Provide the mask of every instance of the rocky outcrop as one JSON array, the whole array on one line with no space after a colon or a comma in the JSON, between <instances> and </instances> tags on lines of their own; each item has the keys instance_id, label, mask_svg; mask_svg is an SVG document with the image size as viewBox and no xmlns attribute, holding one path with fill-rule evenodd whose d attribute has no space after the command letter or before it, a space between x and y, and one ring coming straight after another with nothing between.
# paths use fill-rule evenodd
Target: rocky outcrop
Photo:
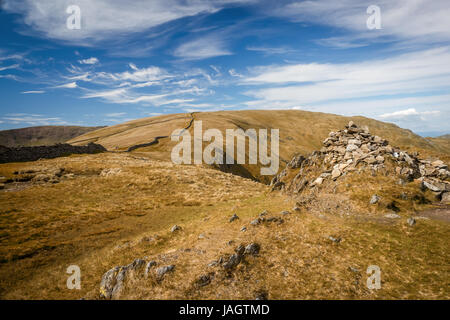
<instances>
[{"instance_id":1,"label":"rocky outcrop","mask_svg":"<svg viewBox=\"0 0 450 320\"><path fill-rule=\"evenodd\" d=\"M446 164L440 160L420 160L417 153L408 153L390 145L388 141L378 136L371 135L367 127L360 128L351 121L345 129L335 132L330 132L329 136L324 140L322 150L313 152L309 157L295 156L281 173L273 179L271 184L273 190L278 189L287 191L295 194L299 194L308 187L319 187L327 181L335 181L350 173L361 169L374 173L386 168L386 162L390 161L394 167L392 174L396 174L406 181L412 181L417 179L421 182L423 190L428 189L441 195L450 192L450 173ZM288 180L284 177L291 176L289 172L299 167L297 175L292 180Z\"/></svg>"},{"instance_id":2,"label":"rocky outcrop","mask_svg":"<svg viewBox=\"0 0 450 320\"><path fill-rule=\"evenodd\" d=\"M90 143L85 146L75 146L68 144L58 144L51 146L23 147L11 148L0 146L0 163L19 162L35 161L41 159L50 159L73 154L92 154L104 152L107 150L102 146L94 143Z\"/></svg>"}]
</instances>

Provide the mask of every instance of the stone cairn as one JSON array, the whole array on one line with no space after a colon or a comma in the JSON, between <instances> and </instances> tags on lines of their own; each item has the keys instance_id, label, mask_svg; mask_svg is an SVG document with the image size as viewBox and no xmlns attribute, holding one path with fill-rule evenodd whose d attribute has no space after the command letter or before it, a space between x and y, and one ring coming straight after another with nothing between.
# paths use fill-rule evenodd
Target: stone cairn
<instances>
[{"instance_id":1,"label":"stone cairn","mask_svg":"<svg viewBox=\"0 0 450 320\"><path fill-rule=\"evenodd\" d=\"M420 180L423 189L428 189L443 196L444 193L450 192L450 173L446 164L440 160L431 161L419 159L417 153L410 154L390 145L387 140L370 134L367 127L358 127L351 120L344 130L340 130L336 132L330 132L329 136L323 141L323 146L320 151L316 151L306 158L301 155L295 156L281 173L273 179L271 185L273 190L286 188L283 178L288 174L286 170L300 168L300 171L294 179L295 185L293 189L294 193L299 193L308 185L312 187L321 185L327 180L337 180L348 173L361 168L376 172L385 167L385 163L389 158L394 162L396 174L405 178L406 182L410 182L416 179ZM302 176L306 168L316 165L320 159L325 169L320 175L308 180Z\"/></svg>"}]
</instances>

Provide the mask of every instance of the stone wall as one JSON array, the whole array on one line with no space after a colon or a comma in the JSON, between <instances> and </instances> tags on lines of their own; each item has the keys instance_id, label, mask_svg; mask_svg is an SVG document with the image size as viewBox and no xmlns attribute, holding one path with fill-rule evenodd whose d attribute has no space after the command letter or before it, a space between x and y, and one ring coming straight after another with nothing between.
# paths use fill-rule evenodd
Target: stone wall
<instances>
[{"instance_id":1,"label":"stone wall","mask_svg":"<svg viewBox=\"0 0 450 320\"><path fill-rule=\"evenodd\" d=\"M51 146L22 147L10 148L8 147L0 146L0 163L36 161L42 158L50 159L73 154L91 154L105 152L106 150L103 146L94 143L90 143L85 146L75 146L68 144L58 144Z\"/></svg>"}]
</instances>

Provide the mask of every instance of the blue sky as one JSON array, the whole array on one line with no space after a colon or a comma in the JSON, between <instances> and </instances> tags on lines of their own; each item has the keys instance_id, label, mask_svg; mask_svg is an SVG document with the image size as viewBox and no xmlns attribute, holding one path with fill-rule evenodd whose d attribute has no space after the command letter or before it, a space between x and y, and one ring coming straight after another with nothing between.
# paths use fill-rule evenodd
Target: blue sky
<instances>
[{"instance_id":1,"label":"blue sky","mask_svg":"<svg viewBox=\"0 0 450 320\"><path fill-rule=\"evenodd\" d=\"M330 1L183 0L122 1L118 0L3 0L0 12L0 130L39 125L111 125L133 119L160 114L201 111L257 109L293 109L326 112L344 115L361 115L394 123L422 134L444 134L450 131L450 5L447 0L400 0L362 1L354 0ZM371 4L380 7L381 29L368 29L367 20L372 14L366 11ZM80 29L68 29L67 20L72 14L65 12L71 4L80 7Z\"/></svg>"}]
</instances>

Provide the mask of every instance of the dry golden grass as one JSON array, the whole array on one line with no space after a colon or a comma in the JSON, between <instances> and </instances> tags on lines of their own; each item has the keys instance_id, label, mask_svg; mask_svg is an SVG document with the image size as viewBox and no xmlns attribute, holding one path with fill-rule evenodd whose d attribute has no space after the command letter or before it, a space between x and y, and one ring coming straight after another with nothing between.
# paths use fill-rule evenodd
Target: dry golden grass
<instances>
[{"instance_id":1,"label":"dry golden grass","mask_svg":"<svg viewBox=\"0 0 450 320\"><path fill-rule=\"evenodd\" d=\"M257 226L248 224L264 210L269 210L268 216L280 216L281 210L290 210L297 201L282 194L269 192L265 185L201 166L176 166L171 163L151 160L132 154L100 154L76 156L28 163L0 165L0 176L13 177L13 171L64 167L67 173L74 173L74 179L64 179L58 184L25 184L25 188L0 192L0 298L5 299L97 299L101 276L114 266L128 264L138 257L157 261L159 265L175 264L175 270L162 281L140 277L129 281L120 299L253 299L258 291L266 291L271 299L449 299L449 223L432 220L418 220L417 226L409 227L405 221L415 208L401 205L401 220L383 219L383 209L376 209L369 215L361 209L375 190L387 199L392 190L387 188L388 180L366 181L365 187L354 194L348 191L362 185L366 178L355 175L340 185L343 189L333 194L331 186L318 195L309 207L282 217L286 221L279 225L268 223ZM262 246L259 257L248 257L229 275L219 267L208 267L209 263L225 254L230 254L238 244L256 242ZM381 267L382 289L375 291L367 290L365 269L374 264ZM81 267L82 290L66 289L66 267L74 264ZM199 288L194 284L199 276L213 272L215 276L209 285ZM121 168L120 173L106 177L98 176L103 169ZM175 224L182 226L182 231L171 233L169 229ZM340 244L329 241L328 236L342 237ZM233 223L227 222L234 212L241 218ZM353 272L348 267L356 268L360 272ZM247 232L239 231L245 224Z\"/></svg>"}]
</instances>

